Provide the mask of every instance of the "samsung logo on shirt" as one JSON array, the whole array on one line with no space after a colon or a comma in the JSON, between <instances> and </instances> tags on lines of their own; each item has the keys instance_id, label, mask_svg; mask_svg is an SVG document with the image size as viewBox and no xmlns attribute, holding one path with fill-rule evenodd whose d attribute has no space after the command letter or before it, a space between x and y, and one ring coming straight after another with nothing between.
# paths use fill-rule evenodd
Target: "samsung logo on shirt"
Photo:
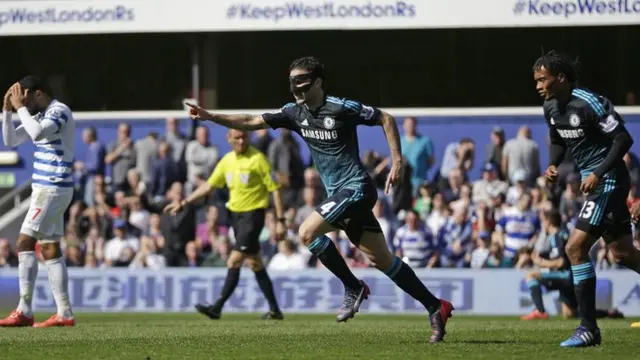
<instances>
[{"instance_id":1,"label":"samsung logo on shirt","mask_svg":"<svg viewBox=\"0 0 640 360\"><path fill-rule=\"evenodd\" d=\"M334 140L338 139L338 132L335 130L331 131L323 130L313 130L301 129L301 133L303 137L308 138L322 140Z\"/></svg>"},{"instance_id":2,"label":"samsung logo on shirt","mask_svg":"<svg viewBox=\"0 0 640 360\"><path fill-rule=\"evenodd\" d=\"M584 136L585 136L584 130L583 129L569 130L564 130L558 129L557 131L559 135L563 138L567 138L571 139L580 138Z\"/></svg>"}]
</instances>

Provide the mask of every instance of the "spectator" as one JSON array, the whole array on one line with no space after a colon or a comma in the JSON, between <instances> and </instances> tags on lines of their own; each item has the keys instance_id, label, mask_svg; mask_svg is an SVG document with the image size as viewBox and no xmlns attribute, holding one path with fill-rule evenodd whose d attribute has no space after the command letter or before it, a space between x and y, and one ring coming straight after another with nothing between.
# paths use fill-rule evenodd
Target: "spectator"
<instances>
[{"instance_id":1,"label":"spectator","mask_svg":"<svg viewBox=\"0 0 640 360\"><path fill-rule=\"evenodd\" d=\"M495 228L495 222L494 213L487 203L483 202L476 203L472 213L472 223L474 232L491 234Z\"/></svg>"},{"instance_id":2,"label":"spectator","mask_svg":"<svg viewBox=\"0 0 640 360\"><path fill-rule=\"evenodd\" d=\"M85 194L87 181L87 175L86 171L84 167L84 163L80 161L75 161L73 164L73 171L72 175L74 188L73 199L74 201L83 199Z\"/></svg>"},{"instance_id":3,"label":"spectator","mask_svg":"<svg viewBox=\"0 0 640 360\"><path fill-rule=\"evenodd\" d=\"M523 125L519 130L516 138L506 142L503 151L503 156L501 165L503 174L506 174L513 184L517 181L513 178L518 171L524 172L525 181L529 186L533 185L540 174L540 161L538 144L531 138L531 130L527 127Z\"/></svg>"},{"instance_id":4,"label":"spectator","mask_svg":"<svg viewBox=\"0 0 640 360\"><path fill-rule=\"evenodd\" d=\"M150 214L147 210L143 208L140 198L134 196L129 202L130 209L130 213L128 219L129 223L134 227L142 234L149 232Z\"/></svg>"},{"instance_id":5,"label":"spectator","mask_svg":"<svg viewBox=\"0 0 640 360\"><path fill-rule=\"evenodd\" d=\"M130 169L127 173L127 189L128 189L125 193L127 197L135 197L140 196L146 192L146 184L142 180L140 172L136 169Z\"/></svg>"},{"instance_id":6,"label":"spectator","mask_svg":"<svg viewBox=\"0 0 640 360\"><path fill-rule=\"evenodd\" d=\"M491 202L490 206L492 210L492 214L494 219L501 219L504 214L506 210L509 206L506 202L506 195L502 193L498 193L497 195L493 196Z\"/></svg>"},{"instance_id":7,"label":"spectator","mask_svg":"<svg viewBox=\"0 0 640 360\"><path fill-rule=\"evenodd\" d=\"M454 169L458 169L465 179L467 175L467 172L473 168L473 163L475 155L475 145L473 140L469 138L464 138L457 142L448 144L445 150L439 174L438 187L441 191L449 186L449 176Z\"/></svg>"},{"instance_id":8,"label":"spectator","mask_svg":"<svg viewBox=\"0 0 640 360\"><path fill-rule=\"evenodd\" d=\"M308 258L304 255L296 250L296 246L291 240L283 240L278 243L278 253L276 253L268 264L267 269L269 272L276 271L281 271L302 270L308 267Z\"/></svg>"},{"instance_id":9,"label":"spectator","mask_svg":"<svg viewBox=\"0 0 640 360\"><path fill-rule=\"evenodd\" d=\"M317 191L315 187L305 187L303 190L303 197L302 195L304 205L299 208L296 213L295 220L294 219L295 224L300 225L305 220L314 212L316 207L319 203L314 202L317 198L316 191Z\"/></svg>"},{"instance_id":10,"label":"spectator","mask_svg":"<svg viewBox=\"0 0 640 360\"><path fill-rule=\"evenodd\" d=\"M104 145L100 142L98 140L96 131L94 127L90 127L83 130L82 136L84 144L87 144L87 152L85 157L84 166L87 174L87 178L84 196L84 202L89 206L94 206L95 179L96 176L105 176L105 159L106 153Z\"/></svg>"},{"instance_id":11,"label":"spectator","mask_svg":"<svg viewBox=\"0 0 640 360\"><path fill-rule=\"evenodd\" d=\"M110 240L105 244L104 249L105 264L107 267L128 265L133 258L132 253L125 249L130 249L134 254L139 248L139 239L136 238L130 235L127 229L127 222L121 219L116 219L114 222L114 233L115 237Z\"/></svg>"},{"instance_id":12,"label":"spectator","mask_svg":"<svg viewBox=\"0 0 640 360\"><path fill-rule=\"evenodd\" d=\"M448 217L445 223L438 233L438 240L444 249L441 257L442 267L466 267L469 263L471 259L471 253L473 246L473 234L472 225L467 216L469 210L465 208L460 208L454 211L452 216Z\"/></svg>"},{"instance_id":13,"label":"spectator","mask_svg":"<svg viewBox=\"0 0 640 360\"><path fill-rule=\"evenodd\" d=\"M82 252L79 246L68 246L65 250L65 262L67 267L84 267L84 262L85 260L82 255Z\"/></svg>"},{"instance_id":14,"label":"spectator","mask_svg":"<svg viewBox=\"0 0 640 360\"><path fill-rule=\"evenodd\" d=\"M141 181L149 185L152 176L154 163L158 155L158 136L155 132L151 132L145 137L135 142L136 160L136 168L141 177Z\"/></svg>"},{"instance_id":15,"label":"spectator","mask_svg":"<svg viewBox=\"0 0 640 360\"><path fill-rule=\"evenodd\" d=\"M408 163L412 168L411 184L415 194L422 183L428 179L428 171L435 161L434 156L433 144L430 138L417 133L416 129L418 120L414 117L406 117L403 124L404 133L401 139L402 156L406 159Z\"/></svg>"},{"instance_id":16,"label":"spectator","mask_svg":"<svg viewBox=\"0 0 640 360\"><path fill-rule=\"evenodd\" d=\"M579 175L574 173L569 175L566 182L565 189L561 196L559 206L559 212L561 215L562 221L566 223L579 214L581 208L584 202L584 198L580 191L580 179Z\"/></svg>"},{"instance_id":17,"label":"spectator","mask_svg":"<svg viewBox=\"0 0 640 360\"><path fill-rule=\"evenodd\" d=\"M469 212L472 208L472 192L471 188L469 184L465 183L460 188L459 197L457 200L450 202L449 206L453 212L461 211L465 211Z\"/></svg>"},{"instance_id":18,"label":"spectator","mask_svg":"<svg viewBox=\"0 0 640 360\"><path fill-rule=\"evenodd\" d=\"M127 172L135 167L136 163L136 154L130 134L131 130L130 125L126 123L121 123L118 127L117 140L109 144L107 154L105 157L105 163L111 166L111 180L115 191L116 190L127 190Z\"/></svg>"},{"instance_id":19,"label":"spectator","mask_svg":"<svg viewBox=\"0 0 640 360\"><path fill-rule=\"evenodd\" d=\"M451 170L449 174L448 181L448 186L442 189L441 191L444 196L447 203L460 199L460 193L462 186L464 183L464 178L463 174L461 170L456 168Z\"/></svg>"},{"instance_id":20,"label":"spectator","mask_svg":"<svg viewBox=\"0 0 640 360\"><path fill-rule=\"evenodd\" d=\"M546 200L546 195L540 187L536 185L530 189L530 194L532 198L532 204L531 206L532 210L537 211L540 209L545 207L548 203L547 198Z\"/></svg>"},{"instance_id":21,"label":"spectator","mask_svg":"<svg viewBox=\"0 0 640 360\"><path fill-rule=\"evenodd\" d=\"M151 214L149 220L149 231L145 235L153 240L157 249L160 249L164 248L165 240L160 227L161 217L157 214Z\"/></svg>"},{"instance_id":22,"label":"spectator","mask_svg":"<svg viewBox=\"0 0 640 360\"><path fill-rule=\"evenodd\" d=\"M391 221L387 218L385 210L386 204L383 199L378 199L373 208L372 211L378 222L379 223L388 245L390 249L393 249L392 238L393 240L393 227Z\"/></svg>"},{"instance_id":23,"label":"spectator","mask_svg":"<svg viewBox=\"0 0 640 360\"><path fill-rule=\"evenodd\" d=\"M490 135L490 143L486 145L485 150L485 163L492 163L497 166L498 171L499 167L502 163L502 154L504 146L505 140L504 130L501 127L497 126L493 128L493 129ZM502 173L499 173L499 178L503 179Z\"/></svg>"},{"instance_id":24,"label":"spectator","mask_svg":"<svg viewBox=\"0 0 640 360\"><path fill-rule=\"evenodd\" d=\"M531 198L530 194L523 194L516 205L507 209L502 217L498 220L496 228L497 229L501 245L503 244L506 261L514 266L519 249L526 247L533 247L537 238L537 235L540 230L540 222L536 213L530 210Z\"/></svg>"},{"instance_id":25,"label":"spectator","mask_svg":"<svg viewBox=\"0 0 640 360\"><path fill-rule=\"evenodd\" d=\"M154 162L149 185L151 190L150 193L154 198L159 199L163 197L169 189L170 184L178 180L177 174L179 173L177 165L171 156L168 142L161 142L158 146L158 155Z\"/></svg>"},{"instance_id":26,"label":"spectator","mask_svg":"<svg viewBox=\"0 0 640 360\"><path fill-rule=\"evenodd\" d=\"M446 221L448 215L448 211L446 203L444 200L444 196L440 193L435 193L433 200L433 209L427 218L426 223L429 229L433 234L437 234Z\"/></svg>"},{"instance_id":27,"label":"spectator","mask_svg":"<svg viewBox=\"0 0 640 360\"><path fill-rule=\"evenodd\" d=\"M281 190L283 205L287 208L292 207L296 207L300 205L299 194L304 185L304 165L300 153L300 149L290 130L282 128L280 131L281 136L270 144L268 151L268 160L272 165L281 186Z\"/></svg>"},{"instance_id":28,"label":"spectator","mask_svg":"<svg viewBox=\"0 0 640 360\"><path fill-rule=\"evenodd\" d=\"M318 171L314 168L311 167L304 170L304 187L310 187L315 188L315 196L314 203L320 203L326 199L326 192L322 184Z\"/></svg>"},{"instance_id":29,"label":"spectator","mask_svg":"<svg viewBox=\"0 0 640 360\"><path fill-rule=\"evenodd\" d=\"M511 267L511 264L505 259L504 254L504 250L502 246L497 242L492 242L489 248L490 254L486 263L486 267L491 268L504 268Z\"/></svg>"},{"instance_id":30,"label":"spectator","mask_svg":"<svg viewBox=\"0 0 640 360\"><path fill-rule=\"evenodd\" d=\"M422 184L419 189L418 194L419 192L419 197L415 201L414 206L414 210L417 211L420 216L420 218L424 220L430 212L432 208L433 194L433 188L428 184Z\"/></svg>"},{"instance_id":31,"label":"spectator","mask_svg":"<svg viewBox=\"0 0 640 360\"><path fill-rule=\"evenodd\" d=\"M222 238L218 238L218 240L212 244L212 247L210 252L202 262L201 266L212 267L226 267L226 262L232 249L232 247L227 237Z\"/></svg>"},{"instance_id":32,"label":"spectator","mask_svg":"<svg viewBox=\"0 0 640 360\"><path fill-rule=\"evenodd\" d=\"M499 193L507 193L509 186L506 182L499 180L498 167L495 163L488 162L483 166L482 179L475 181L473 185L473 196L472 198L474 203L484 202L489 203L492 197Z\"/></svg>"},{"instance_id":33,"label":"spectator","mask_svg":"<svg viewBox=\"0 0 640 360\"><path fill-rule=\"evenodd\" d=\"M11 250L9 243L7 239L0 239L0 268L17 267L18 265L18 258L16 254Z\"/></svg>"},{"instance_id":34,"label":"spectator","mask_svg":"<svg viewBox=\"0 0 640 360\"><path fill-rule=\"evenodd\" d=\"M476 248L472 251L471 256L470 267L474 269L480 269L486 267L489 259L490 253L489 245L490 239L490 232L483 231L478 233L476 240Z\"/></svg>"},{"instance_id":35,"label":"spectator","mask_svg":"<svg viewBox=\"0 0 640 360\"><path fill-rule=\"evenodd\" d=\"M523 194L529 193L529 189L527 185L526 174L524 170L520 169L513 174L512 179L514 185L509 188L507 192L506 200L507 204L512 205L516 205Z\"/></svg>"},{"instance_id":36,"label":"spectator","mask_svg":"<svg viewBox=\"0 0 640 360\"><path fill-rule=\"evenodd\" d=\"M185 247L185 255L184 260L181 266L186 267L200 267L203 261L203 257L194 241L189 241Z\"/></svg>"},{"instance_id":37,"label":"spectator","mask_svg":"<svg viewBox=\"0 0 640 360\"><path fill-rule=\"evenodd\" d=\"M252 142L253 147L254 147L260 151L267 156L269 147L273 140L273 138L270 133L269 129L260 129L255 131L255 136Z\"/></svg>"},{"instance_id":38,"label":"spectator","mask_svg":"<svg viewBox=\"0 0 640 360\"><path fill-rule=\"evenodd\" d=\"M185 206L181 212L175 215L165 214L163 212L164 207L173 201L181 202L184 198L184 192L183 185L178 182L174 182L165 196L165 200L151 203L146 206L151 212L160 214L160 229L165 241L165 245L163 249L163 254L166 259L166 266L173 267L179 266L184 263L186 246L187 243L195 238L196 218L196 207L189 205ZM146 197L141 198L144 201Z\"/></svg>"},{"instance_id":39,"label":"spectator","mask_svg":"<svg viewBox=\"0 0 640 360\"><path fill-rule=\"evenodd\" d=\"M207 207L206 221L198 225L196 229L196 243L199 249L204 252L212 251L214 244L218 241L222 241L226 240L228 233L228 228L218 223L219 211L216 206L211 205Z\"/></svg>"},{"instance_id":40,"label":"spectator","mask_svg":"<svg viewBox=\"0 0 640 360\"><path fill-rule=\"evenodd\" d=\"M129 268L136 269L143 268L147 268L155 270L163 269L166 265L166 261L164 257L159 254L156 246L156 242L151 238L144 235L141 239L141 248L131 263Z\"/></svg>"},{"instance_id":41,"label":"spectator","mask_svg":"<svg viewBox=\"0 0 640 360\"><path fill-rule=\"evenodd\" d=\"M426 267L431 268L436 267L439 263L439 259L442 247L437 238L421 223L419 215L416 211L412 210L407 212L405 220L406 224L397 230L393 241L393 245L395 249L396 256L402 258L404 262L415 268L422 268Z\"/></svg>"},{"instance_id":42,"label":"spectator","mask_svg":"<svg viewBox=\"0 0 640 360\"><path fill-rule=\"evenodd\" d=\"M636 99L636 95L635 93L630 91L626 94L625 105L628 106L636 106L637 104Z\"/></svg>"},{"instance_id":43,"label":"spectator","mask_svg":"<svg viewBox=\"0 0 640 360\"><path fill-rule=\"evenodd\" d=\"M364 167L369 175L373 181L377 189L384 189L388 174L389 170L390 158L386 158L374 151L369 150L364 153L362 158L362 162Z\"/></svg>"},{"instance_id":44,"label":"spectator","mask_svg":"<svg viewBox=\"0 0 640 360\"><path fill-rule=\"evenodd\" d=\"M178 130L178 122L175 118L171 117L166 119L166 131L163 140L168 143L171 150L171 157L178 168L178 172L176 175L176 181L186 181L186 173L184 170L186 167L185 161L186 139L184 135Z\"/></svg>"},{"instance_id":45,"label":"spectator","mask_svg":"<svg viewBox=\"0 0 640 360\"><path fill-rule=\"evenodd\" d=\"M211 174L218 159L218 150L216 146L210 144L208 128L200 125L196 130L195 140L190 141L186 148L185 158L187 166L188 190L195 188L196 178L199 174Z\"/></svg>"}]
</instances>

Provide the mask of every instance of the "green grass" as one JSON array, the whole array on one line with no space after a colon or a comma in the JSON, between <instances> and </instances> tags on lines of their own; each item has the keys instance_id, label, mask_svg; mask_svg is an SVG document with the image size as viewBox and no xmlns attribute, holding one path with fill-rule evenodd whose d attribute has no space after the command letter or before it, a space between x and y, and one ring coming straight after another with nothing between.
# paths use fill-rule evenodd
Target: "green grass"
<instances>
[{"instance_id":1,"label":"green grass","mask_svg":"<svg viewBox=\"0 0 640 360\"><path fill-rule=\"evenodd\" d=\"M287 315L284 322L267 322L258 320L258 314L224 316L222 320L212 321L195 314L77 314L78 325L74 328L35 329L31 328L12 328L0 329L0 359L36 359L40 360L69 359L152 359L327 359L331 360L354 359L435 359L555 359L559 360L580 359L639 359L640 329L629 328L632 319L600 321L603 337L603 347L583 349L560 349L558 343L570 336L577 321L552 320L533 322L524 322L512 317L453 317L448 325L448 334L444 343L433 345L426 343L430 332L425 316L384 316L360 315L345 324L338 324L331 315ZM44 320L48 314L38 314L38 319Z\"/></svg>"}]
</instances>

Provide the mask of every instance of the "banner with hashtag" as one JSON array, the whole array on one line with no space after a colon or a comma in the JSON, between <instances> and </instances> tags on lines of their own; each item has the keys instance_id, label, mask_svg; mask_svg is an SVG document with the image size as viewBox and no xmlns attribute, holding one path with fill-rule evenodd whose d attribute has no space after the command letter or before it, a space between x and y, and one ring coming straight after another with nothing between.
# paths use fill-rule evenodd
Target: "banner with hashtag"
<instances>
[{"instance_id":1,"label":"banner with hashtag","mask_svg":"<svg viewBox=\"0 0 640 360\"><path fill-rule=\"evenodd\" d=\"M290 30L342 30L499 27L620 25L640 24L640 0L412 0L252 0L218 0L212 1L190 0L160 0L148 1L126 0L90 0L78 1L66 0L34 1L25 0L21 1L0 1L0 36L109 33L166 32L267 31Z\"/></svg>"}]
</instances>

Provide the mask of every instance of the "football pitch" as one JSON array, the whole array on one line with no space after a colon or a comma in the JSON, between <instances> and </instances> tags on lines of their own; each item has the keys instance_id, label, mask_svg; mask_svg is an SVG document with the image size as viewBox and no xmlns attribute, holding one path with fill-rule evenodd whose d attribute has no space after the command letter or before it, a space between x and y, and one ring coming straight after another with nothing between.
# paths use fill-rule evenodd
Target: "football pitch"
<instances>
[{"instance_id":1,"label":"football pitch","mask_svg":"<svg viewBox=\"0 0 640 360\"><path fill-rule=\"evenodd\" d=\"M0 328L0 359L79 359L150 359L393 359L563 359L639 359L640 329L629 328L632 319L600 321L604 344L599 348L576 349L561 349L558 344L570 335L577 321L554 320L525 322L513 317L483 317L455 316L450 321L445 342L433 345L427 342L431 332L426 316L378 316L361 314L347 323L338 324L332 315L285 315L285 321L261 321L258 314L224 315L222 320L212 321L196 314L90 314L78 313L76 317L79 324L74 328L35 329L31 328ZM49 314L38 314L37 319L44 320Z\"/></svg>"}]
</instances>

